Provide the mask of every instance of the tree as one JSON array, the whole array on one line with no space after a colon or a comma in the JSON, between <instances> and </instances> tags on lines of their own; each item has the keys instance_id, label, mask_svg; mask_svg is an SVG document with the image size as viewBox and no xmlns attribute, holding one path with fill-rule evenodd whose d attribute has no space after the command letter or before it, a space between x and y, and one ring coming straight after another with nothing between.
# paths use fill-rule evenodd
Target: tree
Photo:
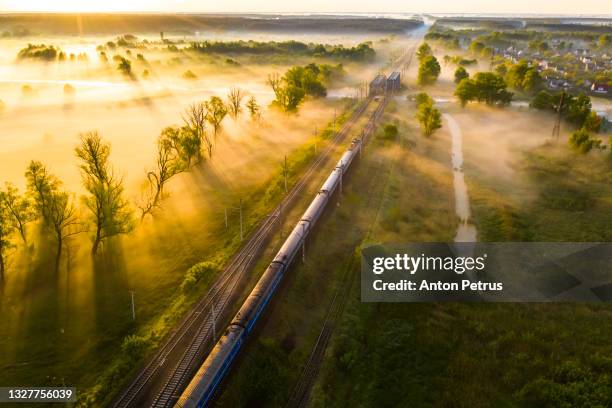
<instances>
[{"instance_id":1,"label":"tree","mask_svg":"<svg viewBox=\"0 0 612 408\"><path fill-rule=\"evenodd\" d=\"M418 81L419 85L429 85L435 83L440 73L440 66L436 58L432 56L428 56L421 60L418 72Z\"/></svg>"},{"instance_id":2,"label":"tree","mask_svg":"<svg viewBox=\"0 0 612 408\"><path fill-rule=\"evenodd\" d=\"M168 138L168 135L162 132L157 141L156 169L147 172L148 188L147 195L139 207L141 211L141 220L145 218L147 214L151 214L159 205L164 196L164 188L169 179L185 170L184 164L174 146L173 141Z\"/></svg>"},{"instance_id":3,"label":"tree","mask_svg":"<svg viewBox=\"0 0 612 408\"><path fill-rule=\"evenodd\" d=\"M536 69L529 69L525 75L522 84L522 89L527 92L531 93L539 89L543 81L539 73Z\"/></svg>"},{"instance_id":4,"label":"tree","mask_svg":"<svg viewBox=\"0 0 612 408\"><path fill-rule=\"evenodd\" d=\"M455 70L454 77L454 82L458 84L462 80L470 77L469 76L469 75L465 68L461 66L460 66Z\"/></svg>"},{"instance_id":5,"label":"tree","mask_svg":"<svg viewBox=\"0 0 612 408\"><path fill-rule=\"evenodd\" d=\"M426 136L431 136L436 130L442 126L441 119L441 115L438 109L435 108L432 103L428 102L424 102L419 105L417 111L416 117L422 127L423 131Z\"/></svg>"},{"instance_id":6,"label":"tree","mask_svg":"<svg viewBox=\"0 0 612 408\"><path fill-rule=\"evenodd\" d=\"M184 153L187 157L188 167L190 166L192 158L198 161L201 159L201 146L205 145L210 159L212 156L213 140L206 128L207 118L207 109L205 103L194 103L187 108L183 116L183 120L186 127L192 132L183 134L184 140L182 141Z\"/></svg>"},{"instance_id":7,"label":"tree","mask_svg":"<svg viewBox=\"0 0 612 408\"><path fill-rule=\"evenodd\" d=\"M254 96L250 96L249 100L247 101L246 106L249 112L251 119L254 120L258 118L260 114L260 108Z\"/></svg>"},{"instance_id":8,"label":"tree","mask_svg":"<svg viewBox=\"0 0 612 408\"><path fill-rule=\"evenodd\" d=\"M228 96L228 106L230 115L235 119L238 117L241 111L241 104L242 100L245 96L243 91L240 88L234 87L230 89Z\"/></svg>"},{"instance_id":9,"label":"tree","mask_svg":"<svg viewBox=\"0 0 612 408\"><path fill-rule=\"evenodd\" d=\"M123 196L124 190L122 178L117 177L109 161L111 148L109 143L104 143L97 132L91 132L80 136L80 144L75 150L76 155L81 161L80 167L83 185L90 195L84 198L84 203L91 213L95 231L92 248L92 255L96 254L100 244L107 239L117 235L127 233L132 230L132 215L127 201Z\"/></svg>"},{"instance_id":10,"label":"tree","mask_svg":"<svg viewBox=\"0 0 612 408\"><path fill-rule=\"evenodd\" d=\"M535 96L530 103L530 107L534 109L543 110L553 110L554 106L553 97L551 94L546 91L542 90L543 91L538 92Z\"/></svg>"},{"instance_id":11,"label":"tree","mask_svg":"<svg viewBox=\"0 0 612 408\"><path fill-rule=\"evenodd\" d=\"M131 62L125 58L121 57L120 57L118 62L117 69L123 74L127 76L131 76L132 74Z\"/></svg>"},{"instance_id":12,"label":"tree","mask_svg":"<svg viewBox=\"0 0 612 408\"><path fill-rule=\"evenodd\" d=\"M0 284L4 282L5 278L6 260L8 250L13 246L10 240L10 237L14 229L13 224L11 221L11 217L10 212L6 204L5 200L0 200Z\"/></svg>"},{"instance_id":13,"label":"tree","mask_svg":"<svg viewBox=\"0 0 612 408\"><path fill-rule=\"evenodd\" d=\"M463 79L458 85L454 93L459 99L463 107L468 102L474 100L485 103L489 105L505 105L510 104L513 94L506 90L507 86L502 77L492 72L480 72L475 74L474 78L470 79Z\"/></svg>"},{"instance_id":14,"label":"tree","mask_svg":"<svg viewBox=\"0 0 612 408\"><path fill-rule=\"evenodd\" d=\"M591 101L589 97L585 94L581 94L574 98L569 98L567 105L567 111L566 116L567 120L573 123L577 126L582 127L584 123L589 115L591 111Z\"/></svg>"},{"instance_id":15,"label":"tree","mask_svg":"<svg viewBox=\"0 0 612 408\"><path fill-rule=\"evenodd\" d=\"M588 114L588 115L584 122L583 128L584 127L587 131L594 132L599 132L601 128L602 120L602 119L596 112L592 111Z\"/></svg>"},{"instance_id":16,"label":"tree","mask_svg":"<svg viewBox=\"0 0 612 408\"><path fill-rule=\"evenodd\" d=\"M218 133L219 133L222 127L222 122L228 112L226 106L220 98L216 96L212 96L209 101L205 101L206 113L206 120L211 124L213 128L214 140L216 141Z\"/></svg>"},{"instance_id":17,"label":"tree","mask_svg":"<svg viewBox=\"0 0 612 408\"><path fill-rule=\"evenodd\" d=\"M516 89L523 89L523 83L526 75L530 68L526 60L520 60L518 63L514 64L510 67L506 76L506 79L509 86Z\"/></svg>"},{"instance_id":18,"label":"tree","mask_svg":"<svg viewBox=\"0 0 612 408\"><path fill-rule=\"evenodd\" d=\"M36 218L36 214L32 206L32 202L26 195L22 196L19 193L18 189L12 184L7 182L5 185L5 191L0 191L0 200L4 205L9 215L9 221L14 229L18 231L24 243L27 244L27 233L26 228L27 224Z\"/></svg>"},{"instance_id":19,"label":"tree","mask_svg":"<svg viewBox=\"0 0 612 408\"><path fill-rule=\"evenodd\" d=\"M424 60L427 56L432 56L432 50L428 43L422 43L419 47L416 53L418 60L420 61Z\"/></svg>"},{"instance_id":20,"label":"tree","mask_svg":"<svg viewBox=\"0 0 612 408\"><path fill-rule=\"evenodd\" d=\"M44 164L38 161L31 161L26 171L25 175L27 183L28 194L33 198L36 212L41 216L45 225L48 226L50 221L50 194L59 187L60 183L58 179L49 172Z\"/></svg>"},{"instance_id":21,"label":"tree","mask_svg":"<svg viewBox=\"0 0 612 408\"><path fill-rule=\"evenodd\" d=\"M415 99L417 107L422 104L425 103L429 103L433 105L434 102L432 98L427 93L421 92L422 93L418 93L415 97Z\"/></svg>"},{"instance_id":22,"label":"tree","mask_svg":"<svg viewBox=\"0 0 612 408\"><path fill-rule=\"evenodd\" d=\"M49 226L56 240L57 248L55 265L56 273L59 268L63 246L67 238L82 232L80 228L76 208L70 195L66 192L55 189L49 195Z\"/></svg>"},{"instance_id":23,"label":"tree","mask_svg":"<svg viewBox=\"0 0 612 408\"><path fill-rule=\"evenodd\" d=\"M476 54L480 54L485 47L485 46L482 42L475 40L474 40L470 43L469 50Z\"/></svg>"},{"instance_id":24,"label":"tree","mask_svg":"<svg viewBox=\"0 0 612 408\"><path fill-rule=\"evenodd\" d=\"M601 148L601 141L597 139L592 138L590 134L587 129L581 128L573 133L570 138L569 141L570 146L582 154L586 154L594 148Z\"/></svg>"},{"instance_id":25,"label":"tree","mask_svg":"<svg viewBox=\"0 0 612 408\"><path fill-rule=\"evenodd\" d=\"M473 81L467 78L465 78L458 84L454 93L458 98L462 107L465 107L468 102L475 99L476 92L475 90L475 86Z\"/></svg>"}]
</instances>

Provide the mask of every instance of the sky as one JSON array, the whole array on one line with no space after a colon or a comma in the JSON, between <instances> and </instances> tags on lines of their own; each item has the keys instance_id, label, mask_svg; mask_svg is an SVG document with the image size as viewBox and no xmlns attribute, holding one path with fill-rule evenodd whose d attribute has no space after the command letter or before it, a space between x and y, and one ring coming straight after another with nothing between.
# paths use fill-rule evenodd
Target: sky
<instances>
[{"instance_id":1,"label":"sky","mask_svg":"<svg viewBox=\"0 0 612 408\"><path fill-rule=\"evenodd\" d=\"M228 0L222 1L200 0L24 0L0 0L0 11L7 12L27 11L32 12L38 11L125 12L235 12L279 12L283 13L304 12L340 13L348 12L389 13L405 12L410 13L504 13L519 14L524 13L533 14L537 13L556 14L612 14L612 1L608 0L459 0L332 0L327 0Z\"/></svg>"}]
</instances>

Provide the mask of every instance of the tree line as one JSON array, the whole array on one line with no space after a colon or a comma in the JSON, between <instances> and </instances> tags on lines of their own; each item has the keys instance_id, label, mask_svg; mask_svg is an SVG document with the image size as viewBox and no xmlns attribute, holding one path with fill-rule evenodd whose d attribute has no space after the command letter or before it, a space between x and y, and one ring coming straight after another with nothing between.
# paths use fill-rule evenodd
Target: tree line
<instances>
[{"instance_id":1,"label":"tree line","mask_svg":"<svg viewBox=\"0 0 612 408\"><path fill-rule=\"evenodd\" d=\"M43 235L52 237L55 243L55 270L58 271L63 250L69 237L86 232L90 232L92 244L91 252L94 257L103 244L113 237L129 233L135 228L135 209L126 197L123 177L116 172L110 161L111 145L103 139L98 132L94 131L79 135L79 142L74 151L81 176L81 181L86 193L80 198L81 206L75 196L64 188L61 180L41 161L32 160L25 170L26 190L23 194L8 181L0 192L0 281L4 280L8 253L16 246L15 237L22 241L24 247L28 247L28 230L32 224L36 224ZM187 171L207 158L212 159L216 142L222 130L222 124L227 115L237 118L241 114L245 92L238 88L231 88L225 103L219 96L213 96L207 100L190 105L183 113L183 125L165 127L158 136L154 167L146 171L147 186L137 206L140 211L141 220L159 208L165 196L165 187L170 179L180 173ZM252 95L245 105L253 120L260 120L260 108Z\"/></svg>"},{"instance_id":2,"label":"tree line","mask_svg":"<svg viewBox=\"0 0 612 408\"><path fill-rule=\"evenodd\" d=\"M357 61L369 61L373 59L376 53L370 42L364 42L352 47L345 47L342 45L330 45L306 43L292 40L279 42L273 41L263 42L251 41L211 41L195 42L191 43L189 49L201 53L213 53L224 54L228 53L237 54L258 54L262 55L275 54L286 54L345 59Z\"/></svg>"}]
</instances>

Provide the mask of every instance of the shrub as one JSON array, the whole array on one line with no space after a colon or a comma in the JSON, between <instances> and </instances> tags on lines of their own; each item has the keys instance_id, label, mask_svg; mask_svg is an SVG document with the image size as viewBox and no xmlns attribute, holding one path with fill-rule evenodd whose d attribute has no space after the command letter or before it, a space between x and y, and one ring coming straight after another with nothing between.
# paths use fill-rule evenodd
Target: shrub
<instances>
[{"instance_id":1,"label":"shrub","mask_svg":"<svg viewBox=\"0 0 612 408\"><path fill-rule=\"evenodd\" d=\"M188 291L194 288L197 283L203 278L212 276L216 269L213 263L207 262L200 262L191 267L186 273L183 281L181 285L181 291Z\"/></svg>"},{"instance_id":2,"label":"shrub","mask_svg":"<svg viewBox=\"0 0 612 408\"><path fill-rule=\"evenodd\" d=\"M129 335L125 337L121 346L122 353L126 355L130 360L137 360L143 357L148 349L151 345L151 341L142 336L134 335Z\"/></svg>"}]
</instances>

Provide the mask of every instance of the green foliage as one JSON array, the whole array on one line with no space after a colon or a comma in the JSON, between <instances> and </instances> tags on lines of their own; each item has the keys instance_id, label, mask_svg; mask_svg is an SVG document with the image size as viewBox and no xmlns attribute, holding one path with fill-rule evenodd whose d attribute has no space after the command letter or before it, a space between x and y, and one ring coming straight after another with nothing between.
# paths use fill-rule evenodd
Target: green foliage
<instances>
[{"instance_id":1,"label":"green foliage","mask_svg":"<svg viewBox=\"0 0 612 408\"><path fill-rule=\"evenodd\" d=\"M567 110L565 115L568 121L578 126L583 126L586 120L591 112L591 102L590 97L586 95L581 93L577 97L573 97L567 98L565 106Z\"/></svg>"},{"instance_id":2,"label":"green foliage","mask_svg":"<svg viewBox=\"0 0 612 408\"><path fill-rule=\"evenodd\" d=\"M468 78L469 78L469 74L463 66L459 66L455 71L454 76L454 82L458 84L462 80Z\"/></svg>"},{"instance_id":3,"label":"green foliage","mask_svg":"<svg viewBox=\"0 0 612 408\"><path fill-rule=\"evenodd\" d=\"M508 92L506 83L501 76L491 72L480 72L475 74L472 79L463 79L458 85L455 91L455 96L457 96L463 107L470 101L474 101L483 102L489 105L506 105L510 103L512 98L512 93Z\"/></svg>"},{"instance_id":4,"label":"green foliage","mask_svg":"<svg viewBox=\"0 0 612 408\"><path fill-rule=\"evenodd\" d=\"M27 233L26 228L27 224L36 219L36 214L31 199L26 195L20 195L18 190L15 186L8 182L6 182L4 191L0 190L0 205L4 205L9 215L8 221L14 230L18 231L24 243L27 243Z\"/></svg>"},{"instance_id":5,"label":"green foliage","mask_svg":"<svg viewBox=\"0 0 612 408\"><path fill-rule=\"evenodd\" d=\"M247 109L252 120L253 120L257 119L260 114L260 108L254 96L250 96L249 99L246 104Z\"/></svg>"},{"instance_id":6,"label":"green foliage","mask_svg":"<svg viewBox=\"0 0 612 408\"><path fill-rule=\"evenodd\" d=\"M28 44L27 46L19 51L17 57L19 59L34 59L44 61L52 61L56 59L60 50L51 45L40 44L38 45L32 44Z\"/></svg>"},{"instance_id":7,"label":"green foliage","mask_svg":"<svg viewBox=\"0 0 612 408\"><path fill-rule=\"evenodd\" d=\"M207 281L211 279L216 273L218 269L213 263L209 262L200 262L191 267L186 273L183 281L181 284L181 290L185 292L191 290L203 279Z\"/></svg>"},{"instance_id":8,"label":"green foliage","mask_svg":"<svg viewBox=\"0 0 612 408\"><path fill-rule=\"evenodd\" d=\"M578 407L604 407L612 405L612 376L604 370L594 370L578 361L566 360L548 376L539 378L523 387L518 394L525 407L529 408ZM612 369L609 359L606 369Z\"/></svg>"},{"instance_id":9,"label":"green foliage","mask_svg":"<svg viewBox=\"0 0 612 408\"><path fill-rule=\"evenodd\" d=\"M418 103L416 117L419 122L425 136L430 136L438 129L442 127L441 116L439 110L434 107L431 98L420 98L424 101Z\"/></svg>"},{"instance_id":10,"label":"green foliage","mask_svg":"<svg viewBox=\"0 0 612 408\"><path fill-rule=\"evenodd\" d=\"M383 133L382 135L384 140L390 140L394 139L398 136L399 132L397 126L394 124L386 124L383 128Z\"/></svg>"},{"instance_id":11,"label":"green foliage","mask_svg":"<svg viewBox=\"0 0 612 408\"><path fill-rule=\"evenodd\" d=\"M415 100L417 107L422 104L425 103L433 104L434 102L430 95L424 92L420 92L422 93L418 93L415 97Z\"/></svg>"},{"instance_id":12,"label":"green foliage","mask_svg":"<svg viewBox=\"0 0 612 408\"><path fill-rule=\"evenodd\" d=\"M80 135L80 144L75 150L75 154L81 162L79 166L81 173L83 185L88 193L83 200L90 212L95 231L93 242L92 253L96 254L100 244L114 236L127 233L133 229L132 214L128 201L124 197L123 179L116 176L110 162L110 144L103 142L98 132L92 132Z\"/></svg>"},{"instance_id":13,"label":"green foliage","mask_svg":"<svg viewBox=\"0 0 612 408\"><path fill-rule=\"evenodd\" d=\"M421 61L427 57L433 55L431 47L426 43L422 43L419 47L416 53L418 60Z\"/></svg>"},{"instance_id":14,"label":"green foliage","mask_svg":"<svg viewBox=\"0 0 612 408\"><path fill-rule=\"evenodd\" d=\"M132 74L131 62L123 57L119 56L118 61L117 69L123 74L129 76L133 75ZM113 59L115 59L116 55Z\"/></svg>"},{"instance_id":15,"label":"green foliage","mask_svg":"<svg viewBox=\"0 0 612 408\"><path fill-rule=\"evenodd\" d=\"M197 75L190 70L188 70L184 72L182 76L183 79L192 80L194 80L198 78Z\"/></svg>"},{"instance_id":16,"label":"green foliage","mask_svg":"<svg viewBox=\"0 0 612 408\"><path fill-rule=\"evenodd\" d=\"M342 45L308 44L292 40L282 42L268 41L270 42L242 41L212 42L208 41L191 44L190 49L197 52L208 54L214 53L219 54L253 54L260 55L283 54L312 56L330 58L345 59L355 61L369 61L374 58L375 52L370 42L365 42L353 47L347 48Z\"/></svg>"},{"instance_id":17,"label":"green foliage","mask_svg":"<svg viewBox=\"0 0 612 408\"><path fill-rule=\"evenodd\" d=\"M15 228L14 228L10 211L4 198L5 193L0 191L0 284L3 284L5 279L6 259L8 250L13 247L13 245L10 238Z\"/></svg>"},{"instance_id":18,"label":"green foliage","mask_svg":"<svg viewBox=\"0 0 612 408\"><path fill-rule=\"evenodd\" d=\"M434 56L429 55L421 59L418 71L418 75L417 80L419 85L430 85L436 82L441 70L440 66L437 60Z\"/></svg>"},{"instance_id":19,"label":"green foliage","mask_svg":"<svg viewBox=\"0 0 612 408\"><path fill-rule=\"evenodd\" d=\"M26 171L25 175L29 197L33 200L36 212L42 218L44 223L48 224L50 219L51 205L51 196L60 187L60 181L48 171L47 167L42 162L36 161L31 161Z\"/></svg>"},{"instance_id":20,"label":"green foliage","mask_svg":"<svg viewBox=\"0 0 612 408\"><path fill-rule=\"evenodd\" d=\"M591 132L599 132L602 126L602 119L596 112L592 111L591 111L586 118L584 122L583 127L587 130Z\"/></svg>"},{"instance_id":21,"label":"green foliage","mask_svg":"<svg viewBox=\"0 0 612 408\"><path fill-rule=\"evenodd\" d=\"M598 139L592 138L588 130L584 128L581 128L573 133L570 138L569 141L570 146L580 153L585 154L592 150L594 148L599 148L601 145L601 141Z\"/></svg>"},{"instance_id":22,"label":"green foliage","mask_svg":"<svg viewBox=\"0 0 612 408\"><path fill-rule=\"evenodd\" d=\"M206 110L206 119L213 127L214 137L216 138L222 127L222 122L226 116L228 112L227 108L221 98L217 96L212 96L209 100L204 103Z\"/></svg>"},{"instance_id":23,"label":"green foliage","mask_svg":"<svg viewBox=\"0 0 612 408\"><path fill-rule=\"evenodd\" d=\"M517 63L512 65L509 69L506 78L509 86L519 90L523 90L530 93L536 91L541 87L542 79L536 68L537 67L530 67L527 61L522 60Z\"/></svg>"},{"instance_id":24,"label":"green foliage","mask_svg":"<svg viewBox=\"0 0 612 408\"><path fill-rule=\"evenodd\" d=\"M563 106L561 112L564 119L578 127L584 127L590 131L599 131L601 124L601 119L597 117L596 113L591 111L591 101L589 96L582 94L575 96L566 93L563 99ZM563 93L552 94L546 91L541 91L535 95L529 106L539 110L546 110L554 112L558 112Z\"/></svg>"},{"instance_id":25,"label":"green foliage","mask_svg":"<svg viewBox=\"0 0 612 408\"><path fill-rule=\"evenodd\" d=\"M471 42L469 47L470 51L476 54L480 54L485 47L485 46L482 42L474 40L474 41Z\"/></svg>"},{"instance_id":26,"label":"green foliage","mask_svg":"<svg viewBox=\"0 0 612 408\"><path fill-rule=\"evenodd\" d=\"M129 335L125 337L121 345L121 352L128 360L133 361L137 361L142 358L146 354L149 349L151 345L151 340L142 336L134 335Z\"/></svg>"},{"instance_id":27,"label":"green foliage","mask_svg":"<svg viewBox=\"0 0 612 408\"><path fill-rule=\"evenodd\" d=\"M306 96L319 97L326 97L327 91L325 84L334 77L338 78L344 75L344 70L341 64L334 66L326 65L328 64L318 65L313 63L305 66L298 66L290 68L282 78L277 75L271 75L268 79L268 83L272 88L275 94L275 99L272 104L278 106L286 112L295 111Z\"/></svg>"}]
</instances>

